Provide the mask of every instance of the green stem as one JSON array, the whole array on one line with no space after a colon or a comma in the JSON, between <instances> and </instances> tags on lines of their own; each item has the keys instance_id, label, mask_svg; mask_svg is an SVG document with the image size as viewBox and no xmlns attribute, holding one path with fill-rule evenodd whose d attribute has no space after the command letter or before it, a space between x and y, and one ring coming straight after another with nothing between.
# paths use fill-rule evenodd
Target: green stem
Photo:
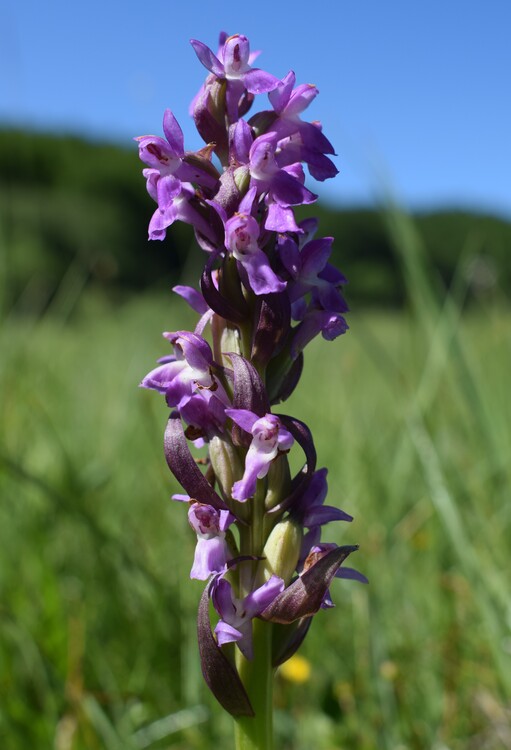
<instances>
[{"instance_id":1,"label":"green stem","mask_svg":"<svg viewBox=\"0 0 511 750\"><path fill-rule=\"evenodd\" d=\"M271 663L272 635L272 625L256 618L253 622L253 637L254 657L249 662L238 650L236 656L238 671L249 697L256 717L237 717L235 727L235 750L273 750L273 668Z\"/></svg>"}]
</instances>

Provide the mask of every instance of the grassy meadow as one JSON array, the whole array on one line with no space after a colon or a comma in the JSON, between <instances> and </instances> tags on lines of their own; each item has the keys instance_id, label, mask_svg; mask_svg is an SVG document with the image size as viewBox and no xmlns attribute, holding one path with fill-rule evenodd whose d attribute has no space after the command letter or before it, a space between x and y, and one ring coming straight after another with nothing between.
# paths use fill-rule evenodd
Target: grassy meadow
<instances>
[{"instance_id":1,"label":"grassy meadow","mask_svg":"<svg viewBox=\"0 0 511 750\"><path fill-rule=\"evenodd\" d=\"M370 586L337 580L331 589L337 608L318 614L297 660L276 676L278 747L286 750L498 750L511 747L511 398L511 312L502 289L478 305L465 306L466 280L461 270L447 295L439 295L412 224L390 211L386 218L408 294L405 311L355 310L349 315L350 332L331 344L319 339L307 348L305 372L297 391L280 409L309 423L315 438L319 466L329 466L329 500L355 516L354 524L337 524L324 541L361 544L352 563L369 577ZM188 578L195 542L182 508L168 499L178 489L163 460L162 435L167 413L162 397L136 388L157 357L168 351L159 332L194 325L185 305L171 296L139 294L120 306L86 289L70 275L66 278L45 315L37 318L6 309L0 329L0 743L1 750L133 750L167 748L198 750L232 747L230 718L219 709L201 681L194 619L203 584Z\"/></svg>"}]
</instances>

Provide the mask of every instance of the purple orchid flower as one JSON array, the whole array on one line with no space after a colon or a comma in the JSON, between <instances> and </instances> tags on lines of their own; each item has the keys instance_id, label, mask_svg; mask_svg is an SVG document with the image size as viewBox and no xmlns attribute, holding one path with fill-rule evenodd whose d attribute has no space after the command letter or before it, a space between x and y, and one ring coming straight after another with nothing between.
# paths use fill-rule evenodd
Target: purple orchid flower
<instances>
[{"instance_id":1,"label":"purple orchid flower","mask_svg":"<svg viewBox=\"0 0 511 750\"><path fill-rule=\"evenodd\" d=\"M291 348L291 356L293 360L296 359L308 343L320 333L325 340L331 341L343 334L348 330L348 324L342 315L319 309L311 309L304 317L302 321L294 330Z\"/></svg>"},{"instance_id":2,"label":"purple orchid flower","mask_svg":"<svg viewBox=\"0 0 511 750\"><path fill-rule=\"evenodd\" d=\"M312 123L302 121L299 116L309 105L319 92L313 84L303 84L293 89L295 78L294 72L290 71L280 84L268 95L277 117L271 125L271 131L275 133L278 138L279 153L277 160L280 166L284 166L300 160L308 164L310 175L321 181L334 176L339 172L333 163L325 154L335 154L334 150L332 145L322 132L320 123L316 122Z\"/></svg>"},{"instance_id":3,"label":"purple orchid flower","mask_svg":"<svg viewBox=\"0 0 511 750\"><path fill-rule=\"evenodd\" d=\"M337 507L323 505L328 491L327 476L328 472L327 468L323 468L316 471L302 496L293 505L291 513L294 519L299 520L301 525L307 528L317 527L333 521L339 520L351 522L353 517Z\"/></svg>"},{"instance_id":4,"label":"purple orchid flower","mask_svg":"<svg viewBox=\"0 0 511 750\"><path fill-rule=\"evenodd\" d=\"M276 159L276 151L277 143L274 133L268 133L260 136L254 140L250 149L249 156L251 183L251 187L256 186L258 195L265 194L265 202L268 208L268 212L265 224L266 229L279 232L285 232L289 231L300 233L300 229L295 220L292 206L313 203L317 199L316 195L303 186L304 174L300 164L293 164L280 168Z\"/></svg>"},{"instance_id":5,"label":"purple orchid flower","mask_svg":"<svg viewBox=\"0 0 511 750\"><path fill-rule=\"evenodd\" d=\"M234 596L231 584L222 576L214 580L212 591L212 600L215 608L221 618L215 629L217 640L220 646L230 642L236 642L241 651L247 659L253 659L252 636L252 619L261 613L284 589L284 581L273 574L270 579L260 587L241 600Z\"/></svg>"},{"instance_id":6,"label":"purple orchid flower","mask_svg":"<svg viewBox=\"0 0 511 750\"><path fill-rule=\"evenodd\" d=\"M339 170L331 160L321 152L311 147L305 139L302 133L298 132L291 136L278 140L277 145L276 157L277 163L281 168L296 162L304 162L308 167L309 172L316 180L321 181L335 177ZM313 131L321 133L320 124L307 123Z\"/></svg>"},{"instance_id":7,"label":"purple orchid flower","mask_svg":"<svg viewBox=\"0 0 511 750\"><path fill-rule=\"evenodd\" d=\"M244 409L226 409L225 413L240 427L253 436L246 458L244 475L242 479L234 483L232 490L232 497L240 502L244 502L255 493L257 479L262 479L267 475L270 465L280 452L287 452L293 445L294 439L290 432L284 427L280 419L275 415L267 414L263 417Z\"/></svg>"},{"instance_id":8,"label":"purple orchid flower","mask_svg":"<svg viewBox=\"0 0 511 750\"><path fill-rule=\"evenodd\" d=\"M151 172L146 175L152 177L152 183L148 190L153 198L156 191L156 200L161 208L165 208L170 200L180 194L180 182L197 182L204 187L214 188L217 181L215 177L200 169L185 162L184 140L182 130L170 109L167 109L164 114L163 123L164 139L158 136L150 135L135 138L139 145L139 158L150 167ZM156 170L157 178L155 181L152 170Z\"/></svg>"},{"instance_id":9,"label":"purple orchid flower","mask_svg":"<svg viewBox=\"0 0 511 750\"><path fill-rule=\"evenodd\" d=\"M244 272L248 285L256 295L266 294L283 291L286 287L286 282L280 280L271 267L267 256L258 244L260 229L258 222L251 214L253 203L257 192L254 186L247 193L239 204L239 211L228 220L225 212L221 206L211 202L223 221L225 232L225 247L239 263Z\"/></svg>"},{"instance_id":10,"label":"purple orchid flower","mask_svg":"<svg viewBox=\"0 0 511 750\"><path fill-rule=\"evenodd\" d=\"M194 51L209 73L191 107L195 124L206 145L198 152L185 152L182 131L170 109L164 115L163 135L137 138L148 191L158 206L149 224L149 238L161 240L176 219L193 225L198 246L209 254L200 277L200 290L178 284L174 289L200 317L193 333L181 330L164 334L174 348L140 383L163 394L171 410L165 431L165 460L185 494L174 497L188 504L188 521L198 537L190 576L206 582L198 613L199 652L204 679L221 704L234 716L259 716L262 706L250 704L255 691L251 677L265 675L297 651L315 613L333 605L328 589L334 576L368 582L362 574L341 564L358 547L320 542L326 523L352 520L350 514L326 504L327 468L316 470L317 453L309 426L292 416L271 414L272 405L287 399L301 379L304 347L318 334L330 341L347 330L342 289L347 279L329 263L333 238L313 238L318 222L311 218L296 222L295 207L313 203L318 197L305 186L304 166L318 181L336 175L337 169L329 157L335 153L319 122L302 121L302 114L319 93L315 85L297 85L292 70L282 81L254 66L247 37L222 33L217 55L203 43L192 40ZM225 644L234 643L247 659L253 658L252 632L254 616L263 630L274 623L272 657L261 651L252 670L242 670ZM293 477L286 454L296 442L306 457L302 468ZM271 105L244 119L260 93L268 93ZM210 442L207 458L198 460L189 443L198 447ZM215 624L210 617L210 598L220 619Z\"/></svg>"},{"instance_id":11,"label":"purple orchid flower","mask_svg":"<svg viewBox=\"0 0 511 750\"><path fill-rule=\"evenodd\" d=\"M192 117L195 110L198 102L204 95L208 83L208 79L211 78L216 79L216 76L212 75L208 76L206 80L192 100L189 107L189 113ZM225 42L229 36L227 32L221 31L219 35L217 57L221 56L223 48ZM192 45L193 47L193 41L191 41Z\"/></svg>"},{"instance_id":12,"label":"purple orchid flower","mask_svg":"<svg viewBox=\"0 0 511 750\"><path fill-rule=\"evenodd\" d=\"M297 244L290 236L280 235L278 239L278 254L292 281L288 286L288 291L291 303L295 303L311 291L313 306L329 312L346 312L348 308L344 299L339 291L339 287L347 282L345 276L327 262L330 255L333 238L329 237L311 240L305 244ZM293 310L293 317L300 320L305 311L300 311L300 306L295 306Z\"/></svg>"},{"instance_id":13,"label":"purple orchid flower","mask_svg":"<svg viewBox=\"0 0 511 750\"><path fill-rule=\"evenodd\" d=\"M213 360L212 353L208 343L201 336L185 331L180 331L175 333L163 333L164 337L170 341L174 349L174 356L165 357L160 360L160 366L151 371L141 382L141 387L153 389L165 394L169 406L176 406L184 396L191 396L198 387L210 389L216 385L211 373L211 367Z\"/></svg>"},{"instance_id":14,"label":"purple orchid flower","mask_svg":"<svg viewBox=\"0 0 511 750\"><path fill-rule=\"evenodd\" d=\"M211 370L213 359L209 344L199 334L183 331L174 333L163 333L164 337L170 341L174 349L174 355L161 358L159 366L147 374L140 383L141 387L155 390L165 395L167 404L171 407L176 407L185 422L200 431L202 436L208 439L222 430L223 425L226 419L225 408L231 404L223 386L213 377Z\"/></svg>"},{"instance_id":15,"label":"purple orchid flower","mask_svg":"<svg viewBox=\"0 0 511 750\"><path fill-rule=\"evenodd\" d=\"M319 544L321 536L321 527L333 521L340 521L353 522L353 517L344 511L334 506L325 506L324 502L328 491L327 476L328 471L325 467L316 471L302 496L294 503L290 511L290 515L295 521L308 530L303 538L300 559L302 565L313 546Z\"/></svg>"},{"instance_id":16,"label":"purple orchid flower","mask_svg":"<svg viewBox=\"0 0 511 750\"><path fill-rule=\"evenodd\" d=\"M146 169L142 171L147 180L147 189L152 198L158 202L158 207L150 220L148 233L151 240L161 240L165 239L167 228L177 220L190 224L212 242L216 242L216 237L209 223L197 209L197 198L192 184L180 182L178 192L159 190L158 187L161 181L158 171L154 169Z\"/></svg>"},{"instance_id":17,"label":"purple orchid flower","mask_svg":"<svg viewBox=\"0 0 511 750\"><path fill-rule=\"evenodd\" d=\"M191 526L197 535L197 542L194 561L190 574L191 579L207 580L212 574L220 574L225 568L226 564L232 557L225 536L225 532L235 519L229 511L217 510L209 505L193 502L188 512L188 519Z\"/></svg>"},{"instance_id":18,"label":"purple orchid flower","mask_svg":"<svg viewBox=\"0 0 511 750\"><path fill-rule=\"evenodd\" d=\"M185 422L196 430L198 435L194 440L194 445L198 448L208 441L214 436L223 432L223 427L226 420L225 408L225 402L209 389L201 389L199 392L190 396L184 396L177 405L177 409Z\"/></svg>"},{"instance_id":19,"label":"purple orchid flower","mask_svg":"<svg viewBox=\"0 0 511 750\"><path fill-rule=\"evenodd\" d=\"M239 117L238 104L245 90L253 94L259 94L271 91L277 87L280 81L276 77L257 68L251 68L250 44L247 36L236 34L226 39L217 57L208 46L197 40L190 40L199 60L216 78L227 81L226 102L229 119L231 123L235 122Z\"/></svg>"}]
</instances>

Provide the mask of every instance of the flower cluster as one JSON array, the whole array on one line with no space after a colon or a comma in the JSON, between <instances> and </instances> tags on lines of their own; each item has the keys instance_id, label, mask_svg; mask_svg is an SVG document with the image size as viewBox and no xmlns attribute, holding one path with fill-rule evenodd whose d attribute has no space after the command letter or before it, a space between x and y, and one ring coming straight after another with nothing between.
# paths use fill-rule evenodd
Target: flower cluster
<instances>
[{"instance_id":1,"label":"flower cluster","mask_svg":"<svg viewBox=\"0 0 511 750\"><path fill-rule=\"evenodd\" d=\"M313 238L318 227L315 219L296 220L295 207L315 202L317 196L305 186L304 165L317 181L333 177L338 172L330 157L335 153L319 122L306 122L300 117L319 92L313 84L296 85L293 71L280 79L255 67L246 36L221 34L218 54L194 39L191 45L209 74L190 106L195 124L206 145L197 152L185 151L182 131L170 109L163 118L164 137L148 136L137 138L148 192L158 205L149 223L149 239L164 239L168 227L178 220L191 224L205 260L199 289L181 286L174 289L200 316L194 331L163 333L173 349L140 383L163 394L171 411L164 439L167 463L187 494L173 497L189 504L188 519L198 539L191 577L208 581L199 608L199 641L204 677L220 702L233 714L251 714L251 706L234 666L222 646L234 642L246 659L253 659L252 626L255 617L274 627L273 662L275 666L289 658L300 645L317 610L333 606L328 588L334 576L366 581L363 575L340 564L357 547L321 543L321 529L330 521L351 521L349 514L323 503L327 495L326 468L316 470L316 453L310 429L295 417L272 413L272 407L290 396L301 377L304 347L318 334L331 341L347 330L343 274L329 263L333 237ZM302 470L292 477L287 454L299 446L306 457ZM256 96L267 93L267 107L249 116ZM209 616L210 598L219 618L212 632ZM207 444L207 459L197 462L193 452Z\"/></svg>"}]
</instances>

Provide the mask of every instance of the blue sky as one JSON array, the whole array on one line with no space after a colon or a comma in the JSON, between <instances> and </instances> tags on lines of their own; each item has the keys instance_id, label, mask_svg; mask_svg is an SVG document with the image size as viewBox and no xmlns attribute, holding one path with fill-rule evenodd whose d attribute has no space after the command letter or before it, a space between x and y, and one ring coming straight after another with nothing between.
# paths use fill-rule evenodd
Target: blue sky
<instances>
[{"instance_id":1,"label":"blue sky","mask_svg":"<svg viewBox=\"0 0 511 750\"><path fill-rule=\"evenodd\" d=\"M334 2L224 1L220 3L154 0L150 3L89 0L81 3L58 0L5 1L0 7L0 124L16 124L36 129L78 133L97 140L106 139L129 145L131 136L160 132L163 109L170 106L183 126L188 149L201 145L188 114L188 104L206 74L188 43L192 36L216 49L219 30L248 35L253 49L263 50L257 65L280 77L293 68L299 82L316 83L321 93L308 111L311 119L320 119L339 156L340 175L325 186L309 185L327 198L345 204L369 203L383 190L390 190L407 207L467 206L511 216L511 84L511 0L411 0L338 0Z\"/></svg>"}]
</instances>

